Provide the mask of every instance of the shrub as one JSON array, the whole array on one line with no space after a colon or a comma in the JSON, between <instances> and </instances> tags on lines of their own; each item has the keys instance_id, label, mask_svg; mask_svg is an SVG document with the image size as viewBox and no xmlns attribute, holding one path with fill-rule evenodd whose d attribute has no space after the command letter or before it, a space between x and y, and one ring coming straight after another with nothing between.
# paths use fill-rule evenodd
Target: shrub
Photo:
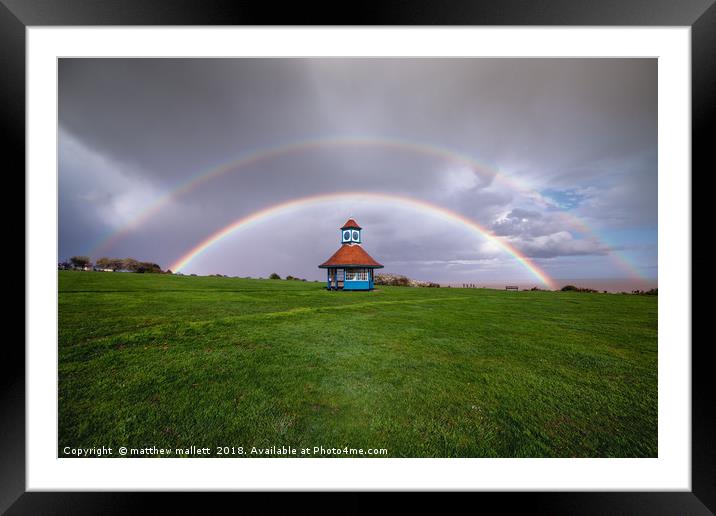
<instances>
[{"instance_id":1,"label":"shrub","mask_svg":"<svg viewBox=\"0 0 716 516\"><path fill-rule=\"evenodd\" d=\"M151 262L142 262L130 257L122 259L118 258L102 257L96 261L96 266L102 269L107 269L115 271L120 270L125 270L138 273L164 273L158 264ZM172 274L171 270L166 273Z\"/></svg>"},{"instance_id":2,"label":"shrub","mask_svg":"<svg viewBox=\"0 0 716 516\"><path fill-rule=\"evenodd\" d=\"M281 278L278 274L274 272L275 273L271 273L271 276L270 274L269 279L273 279L280 280Z\"/></svg>"},{"instance_id":3,"label":"shrub","mask_svg":"<svg viewBox=\"0 0 716 516\"><path fill-rule=\"evenodd\" d=\"M389 274L376 274L374 278L374 284L378 285L397 286L422 287L435 288L439 288L441 284L433 282L412 279L402 275L387 273Z\"/></svg>"},{"instance_id":4,"label":"shrub","mask_svg":"<svg viewBox=\"0 0 716 516\"><path fill-rule=\"evenodd\" d=\"M374 284L378 285L397 286L410 286L410 279L405 276L392 274L376 274L374 278Z\"/></svg>"},{"instance_id":5,"label":"shrub","mask_svg":"<svg viewBox=\"0 0 716 516\"><path fill-rule=\"evenodd\" d=\"M583 292L592 293L597 292L596 290L588 288L580 288L573 285L566 285L560 290L562 291L566 291Z\"/></svg>"}]
</instances>

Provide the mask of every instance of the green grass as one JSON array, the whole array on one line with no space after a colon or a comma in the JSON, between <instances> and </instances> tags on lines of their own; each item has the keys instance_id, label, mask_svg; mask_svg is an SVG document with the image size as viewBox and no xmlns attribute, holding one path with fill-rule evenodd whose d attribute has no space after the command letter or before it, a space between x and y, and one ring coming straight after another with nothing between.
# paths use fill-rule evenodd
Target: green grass
<instances>
[{"instance_id":1,"label":"green grass","mask_svg":"<svg viewBox=\"0 0 716 516\"><path fill-rule=\"evenodd\" d=\"M237 446L247 451L256 446L387 448L389 457L657 457L657 297L557 292L511 292L483 289L381 287L375 292L326 292L322 283L160 275L60 271L59 282L59 456L64 447L164 447L209 446Z\"/></svg>"}]
</instances>

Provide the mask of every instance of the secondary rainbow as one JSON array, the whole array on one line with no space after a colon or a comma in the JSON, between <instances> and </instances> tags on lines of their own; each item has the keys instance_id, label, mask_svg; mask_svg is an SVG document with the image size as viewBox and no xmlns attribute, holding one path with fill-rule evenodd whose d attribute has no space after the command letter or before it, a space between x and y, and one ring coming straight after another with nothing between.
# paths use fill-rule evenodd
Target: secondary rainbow
<instances>
[{"instance_id":1,"label":"secondary rainbow","mask_svg":"<svg viewBox=\"0 0 716 516\"><path fill-rule=\"evenodd\" d=\"M569 213L559 211L558 215L561 219L577 231L592 238L604 246L605 250L615 263L632 278L645 282L649 280L642 272L621 253L617 251L613 245L603 237L599 236L596 231L584 222L584 221Z\"/></svg>"},{"instance_id":2,"label":"secondary rainbow","mask_svg":"<svg viewBox=\"0 0 716 516\"><path fill-rule=\"evenodd\" d=\"M465 154L443 147L431 144L390 138L334 137L325 137L282 144L250 151L232 160L195 174L149 204L122 226L102 238L91 250L90 256L98 256L104 253L134 228L142 224L172 201L190 193L211 180L264 161L299 152L339 147L372 147L420 154L447 160L475 171L484 181L493 180L503 183L513 189L531 191L527 184Z\"/></svg>"},{"instance_id":3,"label":"secondary rainbow","mask_svg":"<svg viewBox=\"0 0 716 516\"><path fill-rule=\"evenodd\" d=\"M535 263L508 242L498 237L476 222L456 212L426 201L398 195L367 192L336 192L338 193L322 194L300 198L270 206L240 218L213 233L193 247L173 263L169 268L175 272L179 272L183 269L195 258L225 238L239 230L244 229L265 221L273 217L285 214L293 210L313 206L318 204L343 200L364 201L377 201L394 203L404 207L415 209L422 212L463 226L475 232L489 241L495 244L512 256L544 285L551 289L557 288L554 281Z\"/></svg>"}]
</instances>

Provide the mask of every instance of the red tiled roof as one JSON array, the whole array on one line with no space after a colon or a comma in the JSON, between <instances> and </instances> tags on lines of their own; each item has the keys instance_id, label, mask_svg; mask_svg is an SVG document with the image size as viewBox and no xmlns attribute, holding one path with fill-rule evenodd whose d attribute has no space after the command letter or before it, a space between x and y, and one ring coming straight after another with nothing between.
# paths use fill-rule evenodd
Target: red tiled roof
<instances>
[{"instance_id":1,"label":"red tiled roof","mask_svg":"<svg viewBox=\"0 0 716 516\"><path fill-rule=\"evenodd\" d=\"M358 244L343 244L328 260L318 267L323 268L339 266L359 266L377 268L381 268L384 266L377 262Z\"/></svg>"},{"instance_id":2,"label":"red tiled roof","mask_svg":"<svg viewBox=\"0 0 716 516\"><path fill-rule=\"evenodd\" d=\"M354 219L350 218L340 229L354 228L358 229L362 229L357 223Z\"/></svg>"}]
</instances>

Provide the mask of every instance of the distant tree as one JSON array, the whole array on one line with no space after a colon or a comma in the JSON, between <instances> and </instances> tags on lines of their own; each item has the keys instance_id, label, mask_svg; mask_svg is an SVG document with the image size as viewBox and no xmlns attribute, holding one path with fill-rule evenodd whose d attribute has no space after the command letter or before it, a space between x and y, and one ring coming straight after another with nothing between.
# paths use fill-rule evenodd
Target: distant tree
<instances>
[{"instance_id":1,"label":"distant tree","mask_svg":"<svg viewBox=\"0 0 716 516\"><path fill-rule=\"evenodd\" d=\"M74 256L70 258L71 264L76 268L83 268L87 267L91 265L91 259L87 256Z\"/></svg>"},{"instance_id":2,"label":"distant tree","mask_svg":"<svg viewBox=\"0 0 716 516\"><path fill-rule=\"evenodd\" d=\"M110 269L114 271L118 270L118 269L122 268L121 260L115 258L101 257L96 262L96 266L102 269Z\"/></svg>"},{"instance_id":3,"label":"distant tree","mask_svg":"<svg viewBox=\"0 0 716 516\"><path fill-rule=\"evenodd\" d=\"M561 291L576 291L578 290L576 286L572 285L567 285L563 287L562 287Z\"/></svg>"},{"instance_id":4,"label":"distant tree","mask_svg":"<svg viewBox=\"0 0 716 516\"><path fill-rule=\"evenodd\" d=\"M172 270L170 269L168 269L164 272L167 274L173 274Z\"/></svg>"},{"instance_id":5,"label":"distant tree","mask_svg":"<svg viewBox=\"0 0 716 516\"><path fill-rule=\"evenodd\" d=\"M149 262L137 262L135 268L135 272L142 273L161 273L162 271L159 265L155 263Z\"/></svg>"},{"instance_id":6,"label":"distant tree","mask_svg":"<svg viewBox=\"0 0 716 516\"><path fill-rule=\"evenodd\" d=\"M107 268L112 270L116 271L124 268L123 261L122 259L114 258L108 258L106 262L105 261L106 267L103 268Z\"/></svg>"},{"instance_id":7,"label":"distant tree","mask_svg":"<svg viewBox=\"0 0 716 516\"><path fill-rule=\"evenodd\" d=\"M274 272L275 273L271 273L271 276L270 274L269 279L276 279L280 280L281 278L278 274Z\"/></svg>"},{"instance_id":8,"label":"distant tree","mask_svg":"<svg viewBox=\"0 0 716 516\"><path fill-rule=\"evenodd\" d=\"M104 269L110 269L114 271L121 270L125 270L142 273L146 272L155 273L161 273L163 272L161 268L158 264L151 262L142 262L130 257L122 259L116 258L102 257L96 261L97 267Z\"/></svg>"},{"instance_id":9,"label":"distant tree","mask_svg":"<svg viewBox=\"0 0 716 516\"><path fill-rule=\"evenodd\" d=\"M293 280L298 278L295 278L291 275L287 275L285 279L288 280Z\"/></svg>"},{"instance_id":10,"label":"distant tree","mask_svg":"<svg viewBox=\"0 0 716 516\"><path fill-rule=\"evenodd\" d=\"M138 267L139 267L139 261L133 258L129 257L121 260L120 259L121 266L120 268L124 269L129 271L136 272Z\"/></svg>"}]
</instances>

